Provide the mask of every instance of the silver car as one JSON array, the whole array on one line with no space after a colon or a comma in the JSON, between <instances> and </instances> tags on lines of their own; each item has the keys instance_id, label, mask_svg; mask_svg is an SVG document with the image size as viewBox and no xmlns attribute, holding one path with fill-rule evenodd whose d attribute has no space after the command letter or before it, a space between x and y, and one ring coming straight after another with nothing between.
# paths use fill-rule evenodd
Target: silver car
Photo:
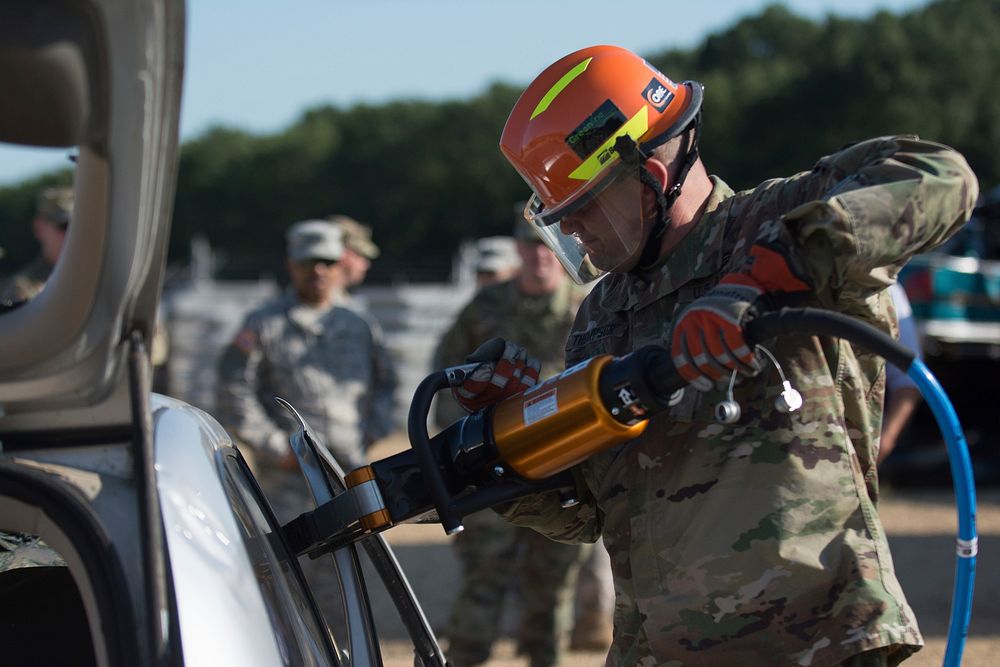
<instances>
[{"instance_id":1,"label":"silver car","mask_svg":"<svg viewBox=\"0 0 1000 667\"><path fill-rule=\"evenodd\" d=\"M178 123L184 47L184 3L170 0L2 0L0 8L0 143L70 148L75 154L75 207L61 255L41 294L31 300L0 305L0 664L15 665L379 665L381 660L359 554L364 550L397 606L413 641L416 664L445 664L441 653L390 551L377 535L322 556L339 580L344 607L338 618L322 618L298 562L247 464L219 424L203 411L151 392L149 350L163 273L178 157ZM292 441L314 500L321 504L344 489L342 473L312 442L305 424Z\"/></svg>"}]
</instances>

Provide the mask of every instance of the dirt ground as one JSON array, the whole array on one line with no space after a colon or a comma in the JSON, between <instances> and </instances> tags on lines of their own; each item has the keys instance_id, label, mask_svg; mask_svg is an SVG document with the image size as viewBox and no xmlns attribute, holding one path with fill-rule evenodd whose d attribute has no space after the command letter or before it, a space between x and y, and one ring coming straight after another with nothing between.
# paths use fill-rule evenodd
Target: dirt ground
<instances>
[{"instance_id":1,"label":"dirt ground","mask_svg":"<svg viewBox=\"0 0 1000 667\"><path fill-rule=\"evenodd\" d=\"M881 514L889 537L899 579L918 618L927 646L906 663L907 667L932 667L943 663L954 576L956 520L953 494L948 490L896 490L884 488ZM1000 663L1000 489L996 488L979 489L977 521L980 545L976 576L976 592L969 635L962 664L969 667L991 667ZM443 626L461 574L448 541L439 525L406 525L389 530L384 535L393 548L432 626L438 631ZM413 664L411 651L401 624L392 619L380 626L385 664L389 667L409 667ZM527 662L514 656L514 643L509 633L495 649L487 667L527 667ZM573 653L564 662L565 666L596 667L605 663L603 653ZM376 590L372 600L377 618L396 619L387 596ZM394 439L381 445L377 458L394 452L406 444L400 439ZM509 613L504 624L505 628L513 627Z\"/></svg>"}]
</instances>

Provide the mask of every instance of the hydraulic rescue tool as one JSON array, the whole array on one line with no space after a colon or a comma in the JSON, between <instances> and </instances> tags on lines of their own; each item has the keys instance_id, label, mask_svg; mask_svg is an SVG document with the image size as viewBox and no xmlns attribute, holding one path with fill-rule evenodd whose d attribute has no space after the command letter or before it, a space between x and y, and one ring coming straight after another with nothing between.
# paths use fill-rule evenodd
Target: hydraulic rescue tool
<instances>
[{"instance_id":1,"label":"hydraulic rescue tool","mask_svg":"<svg viewBox=\"0 0 1000 667\"><path fill-rule=\"evenodd\" d=\"M283 526L292 551L314 557L404 522L440 522L449 535L462 530L461 517L539 491L557 491L566 507L578 502L568 469L601 451L635 438L645 430L649 418L671 406L671 397L687 384L676 372L667 349L652 344L623 357L606 355L590 358L529 389L457 421L432 438L428 435L427 420L433 397L439 390L460 384L478 364L461 365L430 374L417 388L408 414L408 435L412 448L347 473L346 491ZM947 445L958 506L957 567L945 665L959 665L969 622L978 542L975 529L975 491L967 445L951 403L927 367L909 351L883 332L840 313L804 308L760 314L744 323L745 338L752 344L789 333L840 337L879 355L908 374L917 384L938 422ZM801 397L786 383L779 399L789 412L801 405ZM719 406L721 423L738 421L738 406Z\"/></svg>"}]
</instances>

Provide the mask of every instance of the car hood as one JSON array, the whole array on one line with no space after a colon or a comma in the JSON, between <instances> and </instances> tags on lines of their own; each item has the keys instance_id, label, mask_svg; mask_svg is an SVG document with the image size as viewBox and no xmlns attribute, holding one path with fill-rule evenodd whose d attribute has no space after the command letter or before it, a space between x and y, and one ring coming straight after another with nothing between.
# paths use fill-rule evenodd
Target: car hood
<instances>
[{"instance_id":1,"label":"car hood","mask_svg":"<svg viewBox=\"0 0 1000 667\"><path fill-rule=\"evenodd\" d=\"M177 165L179 109L183 63L184 3L168 0L34 0L29 3L4 3L0 8L0 90L6 102L0 106L0 141L24 145L76 147L74 214L60 258L43 291L29 302L0 314L0 439L5 445L19 433L98 429L130 422L129 396L149 388L129 379L126 363L130 346L141 353L153 330L162 279Z\"/></svg>"}]
</instances>

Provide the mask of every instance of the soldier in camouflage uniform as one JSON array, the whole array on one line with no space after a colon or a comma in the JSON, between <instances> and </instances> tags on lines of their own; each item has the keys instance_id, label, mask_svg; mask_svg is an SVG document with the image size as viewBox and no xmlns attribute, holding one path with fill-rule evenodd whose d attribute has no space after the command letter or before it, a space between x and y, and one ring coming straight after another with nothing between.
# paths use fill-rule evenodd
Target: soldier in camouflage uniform
<instances>
[{"instance_id":1,"label":"soldier in camouflage uniform","mask_svg":"<svg viewBox=\"0 0 1000 667\"><path fill-rule=\"evenodd\" d=\"M326 218L340 229L343 238L344 252L334 270L344 273L339 282L345 286L345 292L343 296L347 297L346 290L359 286L364 282L372 261L378 257L380 253L378 246L372 241L372 231L370 227L347 216L338 214Z\"/></svg>"},{"instance_id":2,"label":"soldier in camouflage uniform","mask_svg":"<svg viewBox=\"0 0 1000 667\"><path fill-rule=\"evenodd\" d=\"M478 239L475 244L475 249L477 256L475 267L475 279L477 288L481 288L495 283L508 281L516 277L521 264L517 249L516 240L509 236L492 236Z\"/></svg>"},{"instance_id":3,"label":"soldier in camouflage uniform","mask_svg":"<svg viewBox=\"0 0 1000 667\"><path fill-rule=\"evenodd\" d=\"M446 635L449 641L448 658L451 665L461 667L485 663L500 632L504 599L514 586L520 595L519 651L527 655L533 667L555 666L566 651L573 619L574 593L580 564L589 556L590 548L551 541L531 530L512 526L488 510L464 518L466 530L455 537L454 547L462 566L463 582L452 607ZM516 225L515 238L522 265L513 279L484 286L462 310L440 342L435 367L442 368L463 363L466 356L486 340L497 335L514 340L527 339L540 356L542 372L553 374L562 370L563 345L583 293L567 280L553 254L544 246L523 219ZM468 414L447 395L440 395L435 406L435 421L443 427Z\"/></svg>"},{"instance_id":4,"label":"soldier in camouflage uniform","mask_svg":"<svg viewBox=\"0 0 1000 667\"><path fill-rule=\"evenodd\" d=\"M266 497L281 524L315 507L289 446L288 436L298 425L274 400L275 395L289 401L299 412L345 471L363 465L367 446L388 434L393 424L395 371L382 342L380 329L366 315L336 297L345 294L344 273L333 271L344 250L341 231L328 221L312 220L294 224L287 232L287 266L292 283L287 293L251 312L219 361L216 413L251 462ZM338 641L346 641L343 593L328 558L301 560L301 566L316 600Z\"/></svg>"},{"instance_id":5,"label":"soldier in camouflage uniform","mask_svg":"<svg viewBox=\"0 0 1000 667\"><path fill-rule=\"evenodd\" d=\"M709 177L697 153L701 88L694 81L676 84L630 52L616 47L591 47L554 63L529 86L510 115L500 144L507 157L537 193L527 215L551 237L569 269L582 268L581 255L609 273L582 304L566 346L567 365L606 352L620 355L651 343L670 347L676 367L691 384L634 440L594 456L573 469L582 503L564 510L554 494L541 494L501 507L507 518L565 542L602 539L611 553L617 596L614 640L608 665L895 665L923 645L920 631L896 578L878 511L877 458L886 362L842 339L797 335L763 342L804 397L802 409L789 413L774 405L780 387L774 369L760 367L738 327L752 304L762 308L785 301L839 311L894 334L895 320L886 289L908 258L942 243L967 220L979 192L976 179L962 156L944 146L904 135L862 141L820 159L811 170L735 194L719 177ZM734 393L743 413L735 424L721 424L712 417L733 369L740 371Z\"/></svg>"},{"instance_id":6,"label":"soldier in camouflage uniform","mask_svg":"<svg viewBox=\"0 0 1000 667\"><path fill-rule=\"evenodd\" d=\"M36 214L32 221L34 235L40 245L40 253L38 257L6 280L0 288L0 303L26 301L32 299L41 292L49 278L60 256L74 208L74 190L70 185L44 188L37 197ZM169 348L166 330L158 320L154 329L154 334L150 349L151 360L154 367L154 390L159 391L162 387L162 378Z\"/></svg>"},{"instance_id":7,"label":"soldier in camouflage uniform","mask_svg":"<svg viewBox=\"0 0 1000 667\"><path fill-rule=\"evenodd\" d=\"M389 434L393 421L396 375L377 324L355 310L336 304L333 296L346 286L335 281L332 268L343 252L341 232L329 222L316 220L295 224L288 232L288 267L293 283L288 293L250 313L220 360L216 410L221 420L239 440L247 444L263 462L281 467L293 466L287 436L296 427L289 415L272 400L276 395L293 404L328 447L345 471L363 465L365 449L373 442Z\"/></svg>"},{"instance_id":8,"label":"soldier in camouflage uniform","mask_svg":"<svg viewBox=\"0 0 1000 667\"><path fill-rule=\"evenodd\" d=\"M6 280L0 289L0 302L17 302L31 299L41 292L52 271L61 252L73 210L74 196L72 187L49 187L40 192L37 201L36 214L32 222L34 234L40 245L40 253L38 257Z\"/></svg>"},{"instance_id":9,"label":"soldier in camouflage uniform","mask_svg":"<svg viewBox=\"0 0 1000 667\"><path fill-rule=\"evenodd\" d=\"M73 209L73 189L69 187L54 187L45 189L38 195L35 216L32 221L34 235L40 244L40 253L37 258L8 278L0 287L0 304L17 303L32 299L42 291L59 257ZM66 562L58 552L44 541L31 534L0 532L0 572L18 568L66 566Z\"/></svg>"}]
</instances>

